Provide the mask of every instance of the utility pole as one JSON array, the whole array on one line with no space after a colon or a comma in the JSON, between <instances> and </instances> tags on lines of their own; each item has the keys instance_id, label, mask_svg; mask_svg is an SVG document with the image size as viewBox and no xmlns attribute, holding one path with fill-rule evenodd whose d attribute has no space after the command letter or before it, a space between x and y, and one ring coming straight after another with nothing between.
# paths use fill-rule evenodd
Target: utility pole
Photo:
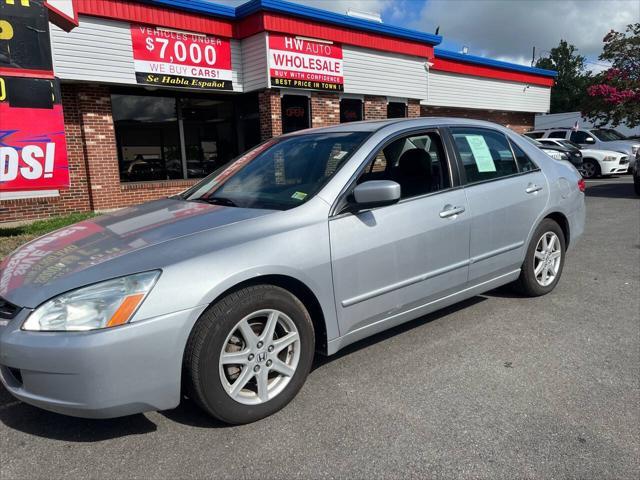
<instances>
[{"instance_id":1,"label":"utility pole","mask_svg":"<svg viewBox=\"0 0 640 480\"><path fill-rule=\"evenodd\" d=\"M533 46L532 53L531 67L533 67L535 63L536 48L537 47Z\"/></svg>"}]
</instances>

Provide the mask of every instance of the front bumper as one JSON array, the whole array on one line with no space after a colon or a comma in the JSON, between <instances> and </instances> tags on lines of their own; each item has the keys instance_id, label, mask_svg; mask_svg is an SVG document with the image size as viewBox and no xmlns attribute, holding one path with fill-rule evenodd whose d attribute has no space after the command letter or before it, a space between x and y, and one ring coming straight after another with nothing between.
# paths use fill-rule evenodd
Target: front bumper
<instances>
[{"instance_id":1,"label":"front bumper","mask_svg":"<svg viewBox=\"0 0 640 480\"><path fill-rule=\"evenodd\" d=\"M175 408L180 400L182 358L187 339L193 325L205 307L198 307L109 329L90 332L27 332L19 329L29 312L24 310L4 328L0 328L0 379L9 392L18 399L41 408L68 415L91 418L109 418L148 411Z\"/></svg>"},{"instance_id":2,"label":"front bumper","mask_svg":"<svg viewBox=\"0 0 640 480\"><path fill-rule=\"evenodd\" d=\"M629 161L625 160L624 162L600 162L601 168L601 174L604 175L627 173L629 166Z\"/></svg>"}]
</instances>

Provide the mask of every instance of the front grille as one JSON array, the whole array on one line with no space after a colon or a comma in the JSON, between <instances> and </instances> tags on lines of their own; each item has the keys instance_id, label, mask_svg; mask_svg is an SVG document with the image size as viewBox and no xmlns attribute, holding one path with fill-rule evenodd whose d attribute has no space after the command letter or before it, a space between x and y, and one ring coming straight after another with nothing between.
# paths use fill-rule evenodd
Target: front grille
<instances>
[{"instance_id":1,"label":"front grille","mask_svg":"<svg viewBox=\"0 0 640 480\"><path fill-rule=\"evenodd\" d=\"M11 319L15 318L21 309L17 306L7 301L0 297L0 318L5 319Z\"/></svg>"}]
</instances>

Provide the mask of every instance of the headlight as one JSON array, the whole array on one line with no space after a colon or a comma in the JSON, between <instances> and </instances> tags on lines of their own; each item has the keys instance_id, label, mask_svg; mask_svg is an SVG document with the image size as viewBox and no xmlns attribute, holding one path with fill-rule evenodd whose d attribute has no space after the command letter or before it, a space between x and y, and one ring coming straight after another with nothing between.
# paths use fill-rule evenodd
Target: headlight
<instances>
[{"instance_id":1,"label":"headlight","mask_svg":"<svg viewBox=\"0 0 640 480\"><path fill-rule=\"evenodd\" d=\"M37 308L23 324L22 329L33 331L82 331L109 328L127 323L140 306L160 275L160 271L153 271L114 279L65 293L46 302Z\"/></svg>"},{"instance_id":2,"label":"headlight","mask_svg":"<svg viewBox=\"0 0 640 480\"><path fill-rule=\"evenodd\" d=\"M605 156L603 160L606 161L616 161L617 159L617 157L613 156Z\"/></svg>"},{"instance_id":3,"label":"headlight","mask_svg":"<svg viewBox=\"0 0 640 480\"><path fill-rule=\"evenodd\" d=\"M544 152L551 157L557 160L565 160L568 158L561 152L560 152L553 150L549 150L543 149Z\"/></svg>"}]
</instances>

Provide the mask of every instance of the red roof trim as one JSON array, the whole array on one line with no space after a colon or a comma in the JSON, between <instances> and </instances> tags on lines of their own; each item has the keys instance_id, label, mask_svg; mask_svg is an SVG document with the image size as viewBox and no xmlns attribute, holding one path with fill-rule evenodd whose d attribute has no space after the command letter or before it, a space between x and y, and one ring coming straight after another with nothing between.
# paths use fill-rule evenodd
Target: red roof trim
<instances>
[{"instance_id":1,"label":"red roof trim","mask_svg":"<svg viewBox=\"0 0 640 480\"><path fill-rule=\"evenodd\" d=\"M233 37L233 22L182 11L145 4L136 3L124 0L76 0L78 13L88 15L115 19L183 30L209 34L224 37Z\"/></svg>"},{"instance_id":2,"label":"red roof trim","mask_svg":"<svg viewBox=\"0 0 640 480\"><path fill-rule=\"evenodd\" d=\"M44 70L25 69L17 68L6 68L0 67L0 76L11 77L37 78L46 79L54 79L54 71Z\"/></svg>"},{"instance_id":3,"label":"red roof trim","mask_svg":"<svg viewBox=\"0 0 640 480\"><path fill-rule=\"evenodd\" d=\"M550 87L554 85L554 80L553 78L517 72L509 71L491 67L479 66L452 60L436 58L431 61L435 64L430 69L466 75L504 80Z\"/></svg>"},{"instance_id":4,"label":"red roof trim","mask_svg":"<svg viewBox=\"0 0 640 480\"><path fill-rule=\"evenodd\" d=\"M78 12L82 14L160 26L233 38L245 38L261 31L270 31L319 38L360 47L428 58L433 57L433 47L422 43L351 29L273 13L260 12L245 18L236 23L224 20L147 4L134 3L123 0L76 0Z\"/></svg>"},{"instance_id":5,"label":"red roof trim","mask_svg":"<svg viewBox=\"0 0 640 480\"><path fill-rule=\"evenodd\" d=\"M303 19L270 13L263 13L263 28L268 31L318 38L360 47L428 58L433 57L433 46L408 40L397 38L325 24L318 23Z\"/></svg>"}]
</instances>

